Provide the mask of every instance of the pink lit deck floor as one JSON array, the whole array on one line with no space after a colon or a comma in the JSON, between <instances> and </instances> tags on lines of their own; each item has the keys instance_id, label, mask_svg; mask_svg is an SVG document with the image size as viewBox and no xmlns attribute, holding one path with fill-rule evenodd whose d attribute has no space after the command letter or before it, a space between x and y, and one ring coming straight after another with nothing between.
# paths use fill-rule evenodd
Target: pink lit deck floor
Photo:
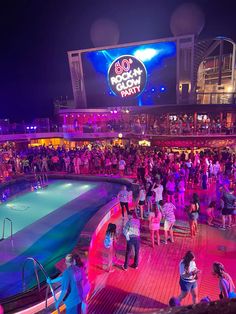
<instances>
[{"instance_id":1,"label":"pink lit deck floor","mask_svg":"<svg viewBox=\"0 0 236 314\"><path fill-rule=\"evenodd\" d=\"M117 255L118 259L113 273L108 273L104 270L105 258L105 250L103 247L103 240L107 224L102 228L97 237L89 257L89 277L92 284L92 288L89 299L88 310L89 313L107 314L112 313L136 313L148 312L155 309L167 307L168 301L172 296L178 296L180 292L179 285L178 265L187 250L192 250L195 254L198 268L202 270L198 280L199 286L199 301L203 296L208 296L213 300L217 300L219 291L217 279L212 276L211 266L214 261L222 261L236 283L236 270L235 266L236 256L236 228L224 231L208 226L204 223L200 223L198 236L194 239L190 239L188 224L186 217L182 210L178 209L177 217L178 217L175 230L175 243L162 244L153 249L150 245L150 238L148 230L148 222L144 221L142 225L141 246L139 268L137 271L129 267L126 273L120 268L124 261L125 247L125 240L121 232L118 240ZM212 188L210 192L199 192L203 206L203 213L210 198L214 199L214 189ZM116 222L120 230L122 225L121 218L117 216L110 220ZM191 304L191 298L187 297L182 303L184 305ZM163 229L160 234L163 236Z\"/></svg>"}]
</instances>

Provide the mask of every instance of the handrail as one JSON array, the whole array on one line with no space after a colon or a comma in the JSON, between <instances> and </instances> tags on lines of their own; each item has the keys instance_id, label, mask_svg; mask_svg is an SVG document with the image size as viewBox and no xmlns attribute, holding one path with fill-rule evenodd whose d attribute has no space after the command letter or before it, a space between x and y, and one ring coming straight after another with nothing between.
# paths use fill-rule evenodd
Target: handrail
<instances>
[{"instance_id":1,"label":"handrail","mask_svg":"<svg viewBox=\"0 0 236 314\"><path fill-rule=\"evenodd\" d=\"M5 237L5 225L6 221L9 221L10 225L10 232L11 236L10 234L12 246L13 246L13 224L11 219L6 217L6 219L5 217L3 221L2 236L3 241L5 239L4 235Z\"/></svg>"},{"instance_id":2,"label":"handrail","mask_svg":"<svg viewBox=\"0 0 236 314\"><path fill-rule=\"evenodd\" d=\"M25 267L26 263L30 260L33 262L35 275L36 277L38 289L38 292L40 292L40 288L41 290L38 274L37 267L41 270L46 280L49 278L44 268L40 262L34 258L32 257L27 257L23 265L22 272L22 277L23 291L25 291ZM47 282L48 285L51 291L55 303L57 302L56 297L51 283L49 282ZM46 292L45 305L46 310L48 306L47 302L48 300L48 286ZM58 308L58 313L60 313L60 311Z\"/></svg>"}]
</instances>

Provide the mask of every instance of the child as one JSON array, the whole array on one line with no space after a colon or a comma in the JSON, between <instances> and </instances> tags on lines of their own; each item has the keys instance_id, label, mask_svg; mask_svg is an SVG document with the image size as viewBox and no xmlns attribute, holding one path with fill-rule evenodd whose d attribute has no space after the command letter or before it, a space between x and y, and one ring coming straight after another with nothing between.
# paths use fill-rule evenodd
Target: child
<instances>
[{"instance_id":1,"label":"child","mask_svg":"<svg viewBox=\"0 0 236 314\"><path fill-rule=\"evenodd\" d=\"M115 247L116 231L116 224L109 223L107 228L105 237L104 242L104 246L106 249L108 257L108 261L107 268L108 272L112 272L115 270L112 268L113 264L113 259L115 251Z\"/></svg>"},{"instance_id":2,"label":"child","mask_svg":"<svg viewBox=\"0 0 236 314\"><path fill-rule=\"evenodd\" d=\"M214 215L214 211L216 207L216 203L215 201L211 201L207 209L207 223L209 226L213 226L214 224L212 223L215 217Z\"/></svg>"}]
</instances>

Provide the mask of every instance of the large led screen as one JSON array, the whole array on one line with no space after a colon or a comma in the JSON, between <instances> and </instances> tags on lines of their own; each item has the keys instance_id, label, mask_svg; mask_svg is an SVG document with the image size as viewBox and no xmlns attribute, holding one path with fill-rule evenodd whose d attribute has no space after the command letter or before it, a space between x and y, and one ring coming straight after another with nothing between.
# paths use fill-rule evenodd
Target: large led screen
<instances>
[{"instance_id":1,"label":"large led screen","mask_svg":"<svg viewBox=\"0 0 236 314\"><path fill-rule=\"evenodd\" d=\"M145 44L134 46L122 47L103 50L89 51L81 53L85 89L87 101L87 107L95 108L100 107L137 105L142 106L147 105L170 104L176 103L176 42L159 42L157 43Z\"/></svg>"}]
</instances>

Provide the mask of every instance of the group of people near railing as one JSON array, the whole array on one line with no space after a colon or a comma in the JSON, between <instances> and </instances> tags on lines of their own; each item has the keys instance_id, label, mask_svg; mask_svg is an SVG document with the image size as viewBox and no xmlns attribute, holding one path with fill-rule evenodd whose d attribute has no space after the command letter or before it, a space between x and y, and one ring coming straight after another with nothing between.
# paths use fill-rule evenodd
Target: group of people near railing
<instances>
[{"instance_id":1,"label":"group of people near railing","mask_svg":"<svg viewBox=\"0 0 236 314\"><path fill-rule=\"evenodd\" d=\"M52 123L51 125L39 126L36 125L27 127L23 125L17 128L7 127L0 127L0 134L34 133L55 132L61 131L67 133L97 133L120 132L128 132L138 134L172 135L191 134L236 134L236 122L227 122L225 119L221 121L219 118L207 118L199 120L197 119L194 124L193 115L174 115L172 119L169 115L163 115L159 116L153 115L131 115L124 118L126 119L117 116L113 119L106 119L98 121L94 121L80 122L76 120L74 121L66 121L63 125Z\"/></svg>"},{"instance_id":2,"label":"group of people near railing","mask_svg":"<svg viewBox=\"0 0 236 314\"><path fill-rule=\"evenodd\" d=\"M136 119L132 119L129 121L120 120L118 119L115 123L112 121L105 122L100 125L96 123L92 124L88 124L82 125L79 129L74 127L73 125L64 125L62 129L66 132L96 133L117 132L127 132L141 134L170 135L195 134L197 135L212 134L236 134L236 124L232 123L220 122L216 120L197 121L195 125L191 119L184 120L180 119L173 121L161 120L155 119L150 122L143 121L138 118Z\"/></svg>"}]
</instances>

